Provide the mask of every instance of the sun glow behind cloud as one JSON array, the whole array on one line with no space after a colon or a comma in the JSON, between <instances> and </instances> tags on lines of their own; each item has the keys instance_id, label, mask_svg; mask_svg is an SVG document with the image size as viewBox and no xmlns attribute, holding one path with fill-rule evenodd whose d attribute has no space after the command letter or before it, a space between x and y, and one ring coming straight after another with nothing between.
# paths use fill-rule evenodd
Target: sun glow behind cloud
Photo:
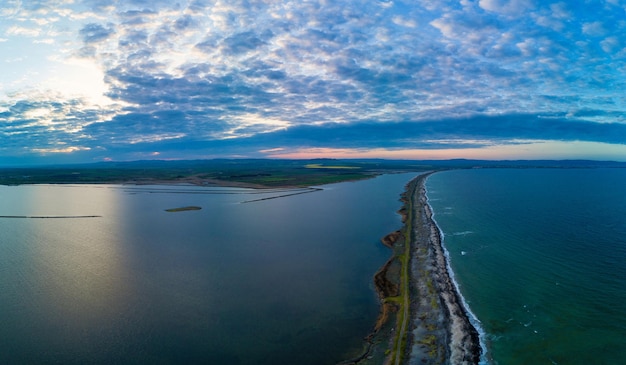
<instances>
[{"instance_id":1,"label":"sun glow behind cloud","mask_svg":"<svg viewBox=\"0 0 626 365\"><path fill-rule=\"evenodd\" d=\"M51 60L54 65L48 78L42 81L40 88L60 96L64 99L83 99L87 105L100 106L108 106L116 102L106 96L109 90L108 85L104 82L105 75L100 65L91 60L71 57L66 59L55 59Z\"/></svg>"}]
</instances>

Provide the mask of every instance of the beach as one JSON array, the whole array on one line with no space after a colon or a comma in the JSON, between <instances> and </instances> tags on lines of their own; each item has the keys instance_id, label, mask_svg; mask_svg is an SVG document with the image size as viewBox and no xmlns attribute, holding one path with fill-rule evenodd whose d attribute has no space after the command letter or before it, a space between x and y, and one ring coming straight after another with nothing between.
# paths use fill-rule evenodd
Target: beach
<instances>
[{"instance_id":1,"label":"beach","mask_svg":"<svg viewBox=\"0 0 626 365\"><path fill-rule=\"evenodd\" d=\"M407 364L479 364L481 349L478 332L470 322L466 309L449 272L445 251L442 246L441 233L434 220L426 196L425 181L430 174L424 174L417 177L408 184L402 198L405 206L398 212L403 216L404 228L383 238L383 243L394 250L393 256L375 276L375 284L381 300L381 311L373 333L369 338L368 354L351 363L370 364L381 363L394 365Z\"/></svg>"}]
</instances>

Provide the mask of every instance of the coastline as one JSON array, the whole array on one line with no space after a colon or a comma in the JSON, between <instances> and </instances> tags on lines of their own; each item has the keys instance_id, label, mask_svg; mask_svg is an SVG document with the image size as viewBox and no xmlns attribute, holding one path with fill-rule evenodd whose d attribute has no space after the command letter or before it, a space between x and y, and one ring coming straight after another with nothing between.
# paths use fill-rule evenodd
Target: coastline
<instances>
[{"instance_id":1,"label":"coastline","mask_svg":"<svg viewBox=\"0 0 626 365\"><path fill-rule=\"evenodd\" d=\"M445 306L447 318L446 323L448 328L449 354L449 362L455 364L478 364L482 351L478 331L471 322L469 315L469 310L465 305L456 285L451 276L448 258L442 243L442 233L433 218L433 212L426 195L425 183L426 177L419 184L418 190L414 194L414 198L418 200L420 215L422 235L417 241L417 245L424 245L433 251L427 259L434 266L431 275L437 286L441 302ZM420 224L414 224L415 230L420 230ZM427 232L428 237L423 236Z\"/></svg>"},{"instance_id":2,"label":"coastline","mask_svg":"<svg viewBox=\"0 0 626 365\"><path fill-rule=\"evenodd\" d=\"M373 278L381 303L381 309L373 331L366 339L367 345L363 356L340 363L366 365L382 364L389 365L414 364L479 364L482 351L478 331L472 324L460 293L451 277L440 230L433 218L433 213L426 196L425 182L432 171L418 176L408 183L402 196L403 206L398 213L402 216L403 228L384 237L382 243L393 250L393 255Z\"/></svg>"},{"instance_id":3,"label":"coastline","mask_svg":"<svg viewBox=\"0 0 626 365\"><path fill-rule=\"evenodd\" d=\"M448 260L442 244L442 235L433 217L433 213L426 196L425 182L432 171L413 178L406 186L402 197L403 207L397 212L402 216L403 228L387 235L381 239L382 243L393 250L392 256L374 276L374 283L381 305L379 315L371 333L365 339L364 349L358 357L339 363L344 364L376 365L385 364L479 364L481 350L478 333L471 323L462 299L449 272ZM168 210L174 212L201 209L195 206L175 208Z\"/></svg>"}]
</instances>

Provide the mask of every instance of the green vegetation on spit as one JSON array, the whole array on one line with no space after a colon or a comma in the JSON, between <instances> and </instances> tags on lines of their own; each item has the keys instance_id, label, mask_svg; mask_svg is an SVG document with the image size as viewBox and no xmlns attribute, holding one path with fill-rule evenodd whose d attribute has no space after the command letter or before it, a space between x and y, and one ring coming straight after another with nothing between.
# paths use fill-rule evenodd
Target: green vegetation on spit
<instances>
[{"instance_id":1,"label":"green vegetation on spit","mask_svg":"<svg viewBox=\"0 0 626 365\"><path fill-rule=\"evenodd\" d=\"M409 186L404 194L403 199L405 205L404 210L405 215L403 218L405 225L403 229L403 235L405 238L398 247L400 252L397 257L401 264L400 275L400 288L398 297L394 301L398 306L398 314L396 320L396 326L397 330L393 339L391 351L389 359L391 364L401 364L406 351L407 335L407 329L409 320L410 300L409 288L410 272L411 243L413 230L412 226L414 210L413 207L413 200L409 194L415 187ZM416 185L415 180L408 185Z\"/></svg>"}]
</instances>

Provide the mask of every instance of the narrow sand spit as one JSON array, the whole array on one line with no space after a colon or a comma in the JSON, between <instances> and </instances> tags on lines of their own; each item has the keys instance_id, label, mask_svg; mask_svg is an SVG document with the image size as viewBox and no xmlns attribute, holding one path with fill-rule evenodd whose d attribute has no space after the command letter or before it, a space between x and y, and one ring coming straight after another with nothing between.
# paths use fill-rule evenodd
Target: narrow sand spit
<instances>
[{"instance_id":1,"label":"narrow sand spit","mask_svg":"<svg viewBox=\"0 0 626 365\"><path fill-rule=\"evenodd\" d=\"M445 252L442 246L441 233L432 217L432 212L426 197L425 182L429 174L424 174L417 177L408 184L402 199L405 206L398 212L403 216L404 228L383 238L383 244L393 249L394 255L375 276L375 282L381 301L381 312L373 332L366 339L367 345L362 355L340 364L379 365L458 364L467 365L479 363L481 352L478 333L470 322L462 300L449 274Z\"/></svg>"},{"instance_id":2,"label":"narrow sand spit","mask_svg":"<svg viewBox=\"0 0 626 365\"><path fill-rule=\"evenodd\" d=\"M410 262L411 267L410 290L411 307L410 314L410 330L407 349L406 364L478 364L481 352L478 333L470 322L462 301L449 274L446 256L442 246L441 233L432 217L432 212L426 198L425 182L428 175L421 175L407 186L407 195L412 212L410 225L411 229L410 246L411 253Z\"/></svg>"}]
</instances>

